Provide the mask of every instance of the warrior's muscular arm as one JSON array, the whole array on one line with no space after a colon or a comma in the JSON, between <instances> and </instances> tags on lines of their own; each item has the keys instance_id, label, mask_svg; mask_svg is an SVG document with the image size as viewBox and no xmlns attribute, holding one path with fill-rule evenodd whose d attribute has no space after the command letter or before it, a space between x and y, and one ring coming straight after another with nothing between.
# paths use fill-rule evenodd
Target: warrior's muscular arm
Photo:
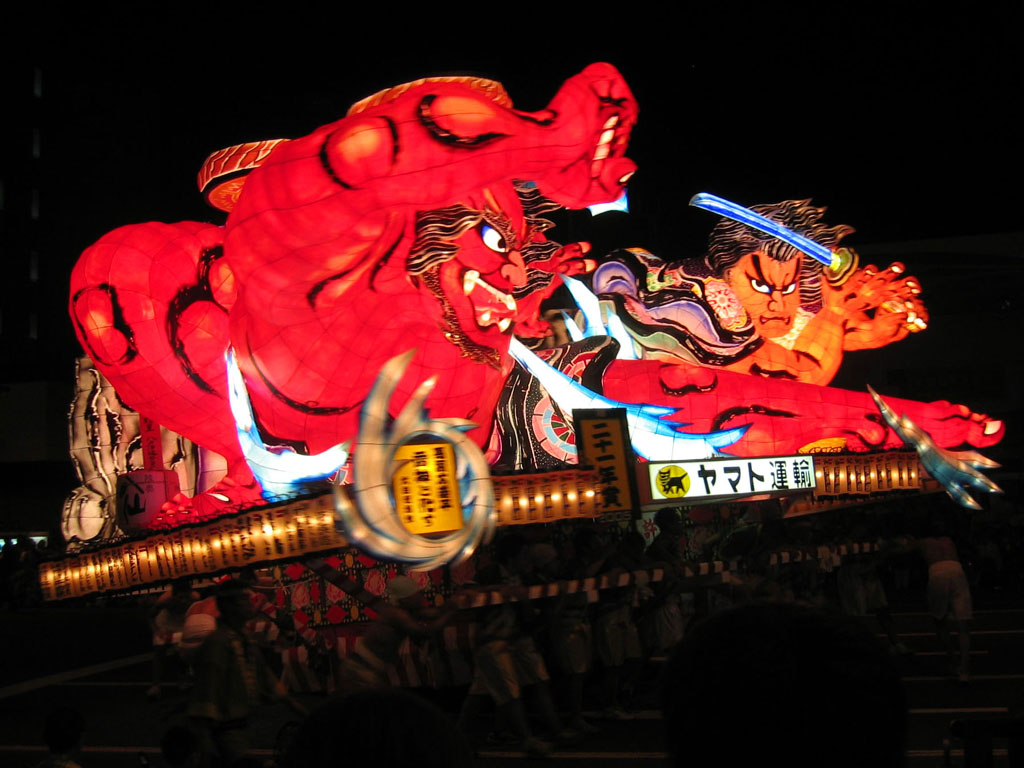
<instances>
[{"instance_id":1,"label":"warrior's muscular arm","mask_svg":"<svg viewBox=\"0 0 1024 768\"><path fill-rule=\"evenodd\" d=\"M905 268L899 262L882 271L872 265L857 271L842 285L833 288L823 281L822 290L823 307L808 323L789 350L769 339L758 349L732 368L771 377L792 378L811 383L826 384L833 378L841 362L843 352L880 347L904 338L913 330L920 330L927 326L928 312L919 297L921 288L914 277L902 277Z\"/></svg>"},{"instance_id":2,"label":"warrior's muscular arm","mask_svg":"<svg viewBox=\"0 0 1024 768\"><path fill-rule=\"evenodd\" d=\"M904 338L911 332L924 329L927 324L928 312L919 297L921 290L916 278L903 276L906 267L897 262L881 272L873 264L858 270L842 285L834 287L823 281L822 290L823 308L810 322L795 342L793 352L816 359L824 372L833 366L823 383L830 381L842 359L842 352L881 347Z\"/></svg>"}]
</instances>

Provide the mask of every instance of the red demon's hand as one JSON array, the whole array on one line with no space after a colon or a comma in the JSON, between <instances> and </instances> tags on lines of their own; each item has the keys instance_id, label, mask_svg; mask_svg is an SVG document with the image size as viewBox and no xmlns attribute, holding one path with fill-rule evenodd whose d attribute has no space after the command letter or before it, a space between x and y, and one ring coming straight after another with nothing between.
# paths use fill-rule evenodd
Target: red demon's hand
<instances>
[{"instance_id":1,"label":"red demon's hand","mask_svg":"<svg viewBox=\"0 0 1024 768\"><path fill-rule=\"evenodd\" d=\"M590 243L581 241L568 244L561 248L548 259L531 261L529 265L530 269L553 274L563 274L571 276L589 273L596 268L597 262L593 259L585 257L591 250Z\"/></svg>"},{"instance_id":2,"label":"red demon's hand","mask_svg":"<svg viewBox=\"0 0 1024 768\"><path fill-rule=\"evenodd\" d=\"M542 286L530 281L536 287L526 296L517 300L518 308L516 323L516 334L523 337L538 338L550 336L553 332L550 324L541 318L541 304L555 292L562 284L557 275L577 275L592 272L596 267L596 261L585 256L591 249L590 244L585 242L575 242L562 247L547 259L530 261L527 271L545 273L555 276Z\"/></svg>"}]
</instances>

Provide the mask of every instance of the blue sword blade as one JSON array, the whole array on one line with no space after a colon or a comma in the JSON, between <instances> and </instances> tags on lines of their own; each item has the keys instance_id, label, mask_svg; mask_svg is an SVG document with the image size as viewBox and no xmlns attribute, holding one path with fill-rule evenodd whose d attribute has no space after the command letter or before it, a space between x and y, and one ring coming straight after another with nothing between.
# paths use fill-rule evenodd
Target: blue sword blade
<instances>
[{"instance_id":1,"label":"blue sword blade","mask_svg":"<svg viewBox=\"0 0 1024 768\"><path fill-rule=\"evenodd\" d=\"M829 268L833 266L834 256L830 249L740 205L708 193L698 193L691 198L689 205L716 213L722 216L742 223L773 236L785 242L804 253L814 258Z\"/></svg>"}]
</instances>

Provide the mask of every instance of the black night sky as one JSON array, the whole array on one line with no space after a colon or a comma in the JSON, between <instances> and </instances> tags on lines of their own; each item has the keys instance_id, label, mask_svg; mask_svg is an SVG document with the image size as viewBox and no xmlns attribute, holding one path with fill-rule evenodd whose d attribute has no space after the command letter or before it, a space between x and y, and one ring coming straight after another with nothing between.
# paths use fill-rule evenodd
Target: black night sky
<instances>
[{"instance_id":1,"label":"black night sky","mask_svg":"<svg viewBox=\"0 0 1024 768\"><path fill-rule=\"evenodd\" d=\"M5 366L11 379L68 378L77 348L65 311L67 278L79 252L112 227L149 220L220 220L199 198L194 176L208 153L241 141L298 136L343 115L352 102L383 88L432 74L476 74L500 80L520 109L541 109L565 79L597 59L615 63L632 87L642 110L628 153L640 167L629 187L634 214L597 219L577 214L556 239L590 239L599 253L620 246L643 246L668 259L699 255L715 217L685 206L693 193L705 190L747 205L807 196L829 207L828 221L856 226L850 245L1020 232L1022 203L1019 104L1024 85L1017 17L996 13L960 18L939 15L932 5L909 3L881 13L746 15L739 8L706 13L682 8L662 18L624 7L622 18L593 19L583 11L536 15L541 9L520 7L484 17L446 6L410 18L391 8L373 18L279 10L277 18L97 19L28 31L32 51L6 68L10 169L6 194L7 258L25 247L16 219L20 181L29 178L41 189L41 226L32 237L42 256L40 290L6 289L4 335L12 332L24 296L42 307L41 334L49 341L27 357L28 369ZM1021 257L981 260L966 255L933 263L906 261L922 280L933 317L931 343L910 339L897 351L867 361L868 369L905 357L934 355L951 343L942 328L944 309L958 317L980 304L1013 326L1023 271ZM33 128L41 134L40 158L28 161ZM42 99L33 98L33 71L42 72ZM971 398L970 383L942 397ZM1003 363L1020 368L1018 352ZM976 367L993 365L982 356L971 362ZM857 371L844 386L859 386Z\"/></svg>"},{"instance_id":2,"label":"black night sky","mask_svg":"<svg viewBox=\"0 0 1024 768\"><path fill-rule=\"evenodd\" d=\"M436 32L437 18L416 32L414 19L395 30L378 20L331 35L329 22L301 31L285 20L283 30L189 28L180 22L132 31L132 26L50 40L36 56L44 74L45 171L62 225L87 241L116 225L138 220L210 217L194 191L194 174L207 153L234 143L277 136L294 137L341 116L351 103L379 89L427 75L471 72L502 81L520 109L542 108L563 80L596 59L610 61L622 71L637 97L642 111L630 152L641 168L632 187L637 214L656 219L656 246L680 252L679 238L703 241L708 221L684 206L691 194L704 189L747 204L807 195L831 207L834 219L856 225L864 242L1019 230L1019 103L1024 77L1012 18L900 16L799 17L786 23L746 17L738 12L670 19L610 20L597 31L594 21L549 19L531 28L476 21L470 30Z\"/></svg>"}]
</instances>

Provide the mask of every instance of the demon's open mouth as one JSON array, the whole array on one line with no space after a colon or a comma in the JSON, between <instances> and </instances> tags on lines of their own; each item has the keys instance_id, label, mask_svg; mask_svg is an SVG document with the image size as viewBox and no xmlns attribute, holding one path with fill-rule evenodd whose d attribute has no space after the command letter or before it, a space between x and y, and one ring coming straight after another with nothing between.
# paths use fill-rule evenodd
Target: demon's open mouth
<instances>
[{"instance_id":1,"label":"demon's open mouth","mask_svg":"<svg viewBox=\"0 0 1024 768\"><path fill-rule=\"evenodd\" d=\"M465 331L451 297L443 290L440 269L435 268L419 275L422 283L438 302L442 311L440 327L445 338L461 350L464 355L472 361L485 364L495 369L500 369L501 355L494 347L485 345ZM451 280L447 282L451 287Z\"/></svg>"},{"instance_id":2,"label":"demon's open mouth","mask_svg":"<svg viewBox=\"0 0 1024 768\"><path fill-rule=\"evenodd\" d=\"M594 150L590 160L590 177L595 180L600 177L604 169L605 164L608 159L623 155L626 149L630 132L628 125L619 125L619 115L613 114L606 119L598 136ZM632 175L630 171L617 180L620 185L624 185Z\"/></svg>"},{"instance_id":3,"label":"demon's open mouth","mask_svg":"<svg viewBox=\"0 0 1024 768\"><path fill-rule=\"evenodd\" d=\"M518 309L515 299L510 295L483 280L478 271L470 269L463 273L462 282L463 292L473 307L475 323L482 329L496 325L502 333L510 331Z\"/></svg>"}]
</instances>

